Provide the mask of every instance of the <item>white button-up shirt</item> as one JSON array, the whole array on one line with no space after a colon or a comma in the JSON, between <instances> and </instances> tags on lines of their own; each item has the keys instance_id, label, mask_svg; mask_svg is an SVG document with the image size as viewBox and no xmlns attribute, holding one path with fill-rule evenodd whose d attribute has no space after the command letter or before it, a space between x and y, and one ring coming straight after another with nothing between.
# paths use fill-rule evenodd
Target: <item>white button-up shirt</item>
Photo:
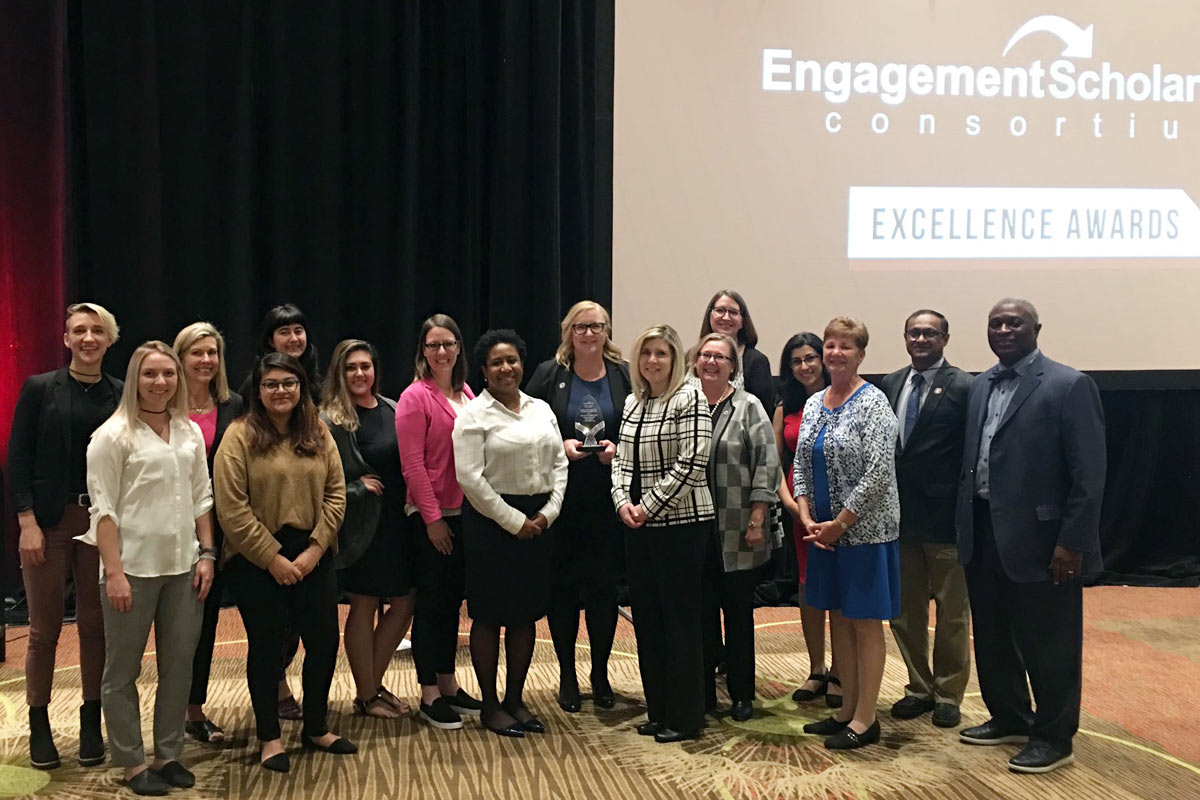
<instances>
[{"instance_id":1,"label":"white button-up shirt","mask_svg":"<svg viewBox=\"0 0 1200 800\"><path fill-rule=\"evenodd\" d=\"M568 476L567 463L558 421L548 403L521 393L519 412L512 412L485 389L458 412L452 436L457 479L466 497L475 509L515 535L528 517L503 501L502 494L526 496L549 492L550 497L541 512L552 525L560 512Z\"/></svg>"},{"instance_id":2,"label":"white button-up shirt","mask_svg":"<svg viewBox=\"0 0 1200 800\"><path fill-rule=\"evenodd\" d=\"M189 572L200 555L195 520L213 508L213 500L203 437L198 425L185 417L171 417L168 443L144 422L136 419L129 427L118 414L104 423L94 434L87 450L87 485L91 502L89 531L79 539L95 546L97 523L106 516L116 523L124 573L138 577L161 577ZM104 576L103 561L99 573Z\"/></svg>"}]
</instances>

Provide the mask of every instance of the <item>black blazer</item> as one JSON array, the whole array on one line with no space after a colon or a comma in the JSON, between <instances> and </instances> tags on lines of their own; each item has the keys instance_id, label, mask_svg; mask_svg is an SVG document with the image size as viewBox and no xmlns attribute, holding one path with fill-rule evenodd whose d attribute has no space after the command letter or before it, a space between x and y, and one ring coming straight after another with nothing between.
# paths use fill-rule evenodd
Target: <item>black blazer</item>
<instances>
[{"instance_id":1,"label":"black blazer","mask_svg":"<svg viewBox=\"0 0 1200 800\"><path fill-rule=\"evenodd\" d=\"M361 480L363 476L376 473L375 469L365 461L358 446L355 434L340 426L333 424L323 414L321 418L329 429L338 449L345 479L346 493L346 510L338 535L338 546L335 555L335 569L344 569L355 563L366 551L374 539L382 518L383 497L368 491ZM379 397L380 402L388 404L394 411L397 403L389 398Z\"/></svg>"},{"instance_id":2,"label":"black blazer","mask_svg":"<svg viewBox=\"0 0 1200 800\"><path fill-rule=\"evenodd\" d=\"M743 352L741 365L745 390L759 399L768 415L772 415L775 407L775 383L768 358L755 348L747 346Z\"/></svg>"},{"instance_id":3,"label":"black blazer","mask_svg":"<svg viewBox=\"0 0 1200 800\"><path fill-rule=\"evenodd\" d=\"M1021 379L991 443L989 462L989 504L997 551L1008 578L1017 583L1049 581L1052 556L1056 544L1083 553L1084 576L1095 574L1101 567L1099 521L1106 476L1105 422L1097 386L1091 377L1039 354ZM974 378L968 396L968 415L956 519L960 562L969 564L974 550L973 501L977 459L988 397L997 366Z\"/></svg>"},{"instance_id":4,"label":"black blazer","mask_svg":"<svg viewBox=\"0 0 1200 800\"><path fill-rule=\"evenodd\" d=\"M243 415L245 406L242 395L236 392L230 391L228 400L217 404L217 423L213 442L207 454L207 463L209 475L211 480L213 469L213 463L215 455L226 431L231 422Z\"/></svg>"},{"instance_id":5,"label":"black blazer","mask_svg":"<svg viewBox=\"0 0 1200 800\"><path fill-rule=\"evenodd\" d=\"M65 367L55 371L32 376L26 380L21 390L13 418L8 457L9 473L16 512L33 509L38 525L44 529L52 527L60 521L68 499L71 455L77 443L71 441L71 394L69 372ZM113 412L122 394L124 382L104 373L100 379L107 382L114 397Z\"/></svg>"},{"instance_id":6,"label":"black blazer","mask_svg":"<svg viewBox=\"0 0 1200 800\"><path fill-rule=\"evenodd\" d=\"M900 536L905 542L953 544L956 540L955 523L955 504L963 454L968 393L972 376L945 361L931 380L929 391L906 445L901 451L898 443L896 454L898 487L901 507ZM888 375L881 380L881 386L902 425L904 420L904 409L898 408L899 397L913 370L910 365Z\"/></svg>"},{"instance_id":7,"label":"black blazer","mask_svg":"<svg viewBox=\"0 0 1200 800\"><path fill-rule=\"evenodd\" d=\"M574 425L576 420L567 418L567 409L574 372L551 359L539 364L525 387L525 393L548 403L556 416L563 439L577 437ZM580 505L612 509L610 470L595 458L587 458L569 463L569 474L563 509L569 511ZM626 398L631 393L631 382L628 363L606 360L609 388L616 416L620 418ZM600 438L617 442L620 431L606 429Z\"/></svg>"}]
</instances>

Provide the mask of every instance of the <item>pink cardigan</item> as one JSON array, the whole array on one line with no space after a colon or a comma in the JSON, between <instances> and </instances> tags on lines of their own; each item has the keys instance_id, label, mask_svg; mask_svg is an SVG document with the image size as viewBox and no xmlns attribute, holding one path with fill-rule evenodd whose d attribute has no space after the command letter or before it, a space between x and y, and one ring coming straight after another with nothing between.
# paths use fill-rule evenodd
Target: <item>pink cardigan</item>
<instances>
[{"instance_id":1,"label":"pink cardigan","mask_svg":"<svg viewBox=\"0 0 1200 800\"><path fill-rule=\"evenodd\" d=\"M457 481L451 437L457 413L433 380L428 378L413 383L405 389L398 400L395 421L402 470L407 486L407 503L417 507L427 525L442 518L441 510L461 508L464 495ZM469 400L474 396L469 386L464 385L462 391Z\"/></svg>"}]
</instances>

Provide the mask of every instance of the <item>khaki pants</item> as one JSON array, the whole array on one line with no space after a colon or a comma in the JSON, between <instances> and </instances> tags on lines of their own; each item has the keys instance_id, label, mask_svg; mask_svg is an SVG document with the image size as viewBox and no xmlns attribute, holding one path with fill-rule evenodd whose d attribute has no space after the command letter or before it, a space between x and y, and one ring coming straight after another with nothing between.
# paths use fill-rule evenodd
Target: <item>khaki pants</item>
<instances>
[{"instance_id":1,"label":"khaki pants","mask_svg":"<svg viewBox=\"0 0 1200 800\"><path fill-rule=\"evenodd\" d=\"M961 704L970 673L970 612L964 570L958 562L957 547L952 544L900 543L901 596L901 616L891 622L892 632L908 670L909 679L905 695L957 706ZM929 651L929 602L931 594L936 604L936 620L931 667Z\"/></svg>"},{"instance_id":2,"label":"khaki pants","mask_svg":"<svg viewBox=\"0 0 1200 800\"><path fill-rule=\"evenodd\" d=\"M102 704L114 766L129 767L146 763L137 686L150 629L153 622L158 676L154 712L154 756L165 761L178 760L183 744L185 716L191 681L192 663L203 615L203 605L192 586L193 573L147 578L129 576L133 606L129 612L116 612L107 598L104 581L100 583L103 605L106 658L101 689Z\"/></svg>"}]
</instances>

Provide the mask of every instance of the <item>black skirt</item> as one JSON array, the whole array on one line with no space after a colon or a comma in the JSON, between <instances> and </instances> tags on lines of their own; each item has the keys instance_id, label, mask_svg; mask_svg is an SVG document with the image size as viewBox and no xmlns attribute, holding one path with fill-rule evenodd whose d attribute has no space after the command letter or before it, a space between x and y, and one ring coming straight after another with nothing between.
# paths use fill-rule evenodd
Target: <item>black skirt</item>
<instances>
[{"instance_id":1,"label":"black skirt","mask_svg":"<svg viewBox=\"0 0 1200 800\"><path fill-rule=\"evenodd\" d=\"M467 609L470 617L484 623L500 625L524 625L535 621L546 615L550 603L553 544L553 529L548 529L540 536L525 540L520 539L477 511L468 503L463 503L463 528ZM528 516L539 512L549 498L549 493L529 496L501 495L504 501Z\"/></svg>"},{"instance_id":2,"label":"black skirt","mask_svg":"<svg viewBox=\"0 0 1200 800\"><path fill-rule=\"evenodd\" d=\"M407 524L403 517L386 516L381 522L369 546L357 560L347 567L338 571L338 584L340 592L380 598L401 597L407 595L414 585L413 556L411 550L411 539ZM391 524L398 519L400 524Z\"/></svg>"}]
</instances>

